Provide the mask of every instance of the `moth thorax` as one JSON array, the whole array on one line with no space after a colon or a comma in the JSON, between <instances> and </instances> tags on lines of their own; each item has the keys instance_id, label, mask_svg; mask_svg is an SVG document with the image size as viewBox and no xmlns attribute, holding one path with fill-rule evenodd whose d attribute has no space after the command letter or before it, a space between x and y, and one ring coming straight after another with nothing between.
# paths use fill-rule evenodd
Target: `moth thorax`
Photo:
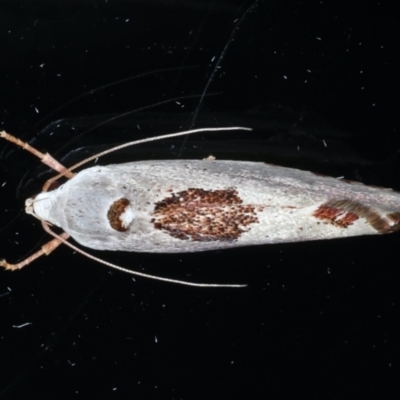
<instances>
[{"instance_id":1,"label":"moth thorax","mask_svg":"<svg viewBox=\"0 0 400 400\"><path fill-rule=\"evenodd\" d=\"M113 202L108 211L107 216L109 222L111 227L115 230L120 232L124 232L128 230L130 225L133 221L135 216L132 208L128 199L124 198L121 198Z\"/></svg>"}]
</instances>

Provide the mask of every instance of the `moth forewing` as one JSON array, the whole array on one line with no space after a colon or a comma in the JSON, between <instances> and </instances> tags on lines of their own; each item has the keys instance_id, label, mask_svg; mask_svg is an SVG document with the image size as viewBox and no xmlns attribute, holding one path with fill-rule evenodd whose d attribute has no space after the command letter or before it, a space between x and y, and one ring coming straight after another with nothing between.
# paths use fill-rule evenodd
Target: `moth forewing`
<instances>
[{"instance_id":1,"label":"moth forewing","mask_svg":"<svg viewBox=\"0 0 400 400\"><path fill-rule=\"evenodd\" d=\"M214 160L164 160L160 161L144 161L114 165L92 167L81 172L58 189L50 193L45 212L41 217L62 228L81 244L87 247L102 250L172 253L202 251L261 244L337 238L361 235L393 232L399 229L400 215L400 194L391 190L374 188L357 183L349 183L333 178L320 176L309 172L270 165L262 163ZM34 213L39 214L44 207L39 203L40 207Z\"/></svg>"},{"instance_id":2,"label":"moth forewing","mask_svg":"<svg viewBox=\"0 0 400 400\"><path fill-rule=\"evenodd\" d=\"M400 229L400 194L392 190L366 186L362 184L319 175L310 172L255 162L214 160L209 158L204 160L179 160L143 161L87 168L53 191L47 192L50 180L45 183L44 191L26 203L27 211L42 220L46 230L61 242L71 245L48 228L47 222L57 226L85 247L102 250L167 253L194 252L262 244L340 238L360 235L390 233ZM146 140L150 141L167 137L179 136L210 129L202 129L176 133ZM67 169L61 170L61 175L72 176L72 170L84 162ZM142 142L136 141L115 148L110 151ZM214 128L210 130L249 129L237 127L233 128ZM124 270L120 267L104 262L108 266Z\"/></svg>"},{"instance_id":3,"label":"moth forewing","mask_svg":"<svg viewBox=\"0 0 400 400\"><path fill-rule=\"evenodd\" d=\"M209 287L242 287L247 285L201 284L159 277L125 269L97 258L87 253L68 242L67 239L70 235L65 231L59 236L50 229L49 223L62 227L68 225L68 218L63 218L58 212L54 213L54 209L61 209L61 214L67 210L63 205L69 196L68 189L68 182L52 192L46 192L53 182L62 176L72 179L74 175L71 171L89 161L107 153L129 146L161 139L186 135L199 132L237 130L251 130L250 128L240 127L221 128L203 128L169 134L127 143L98 154L83 161L68 169L59 163L48 154L43 154L26 143L5 132L0 132L0 136L32 153L60 174L46 181L43 187L43 192L26 200L25 207L26 212L41 220L44 230L55 238L44 246L36 253L17 264L10 264L4 260L0 261L0 265L10 270L20 269L42 255L47 255L63 242L68 246L92 259L116 269L132 274L153 279L192 286ZM109 223L115 217L114 230L125 232L134 219L134 211L129 207L127 208L126 199L119 199L109 208L107 216ZM90 200L90 193L85 189L81 194L77 204L73 205L74 211L84 220L83 225L89 224L88 217L90 213L80 212L80 200L99 203L108 198L105 194L109 188L103 188L104 192L96 199ZM98 218L97 225L105 215L100 214ZM91 185L96 186L96 179L92 180ZM62 191L64 196L58 197ZM99 246L103 251L107 248ZM119 250L115 246L111 250ZM121 240L120 236L116 241ZM103 236L108 233L103 232ZM73 179L75 182L80 181Z\"/></svg>"}]
</instances>

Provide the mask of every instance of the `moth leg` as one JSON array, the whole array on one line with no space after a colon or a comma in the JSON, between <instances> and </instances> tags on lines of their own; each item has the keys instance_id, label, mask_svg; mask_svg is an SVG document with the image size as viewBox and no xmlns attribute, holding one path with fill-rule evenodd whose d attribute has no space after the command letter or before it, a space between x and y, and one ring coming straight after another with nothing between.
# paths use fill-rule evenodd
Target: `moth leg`
<instances>
[{"instance_id":1,"label":"moth leg","mask_svg":"<svg viewBox=\"0 0 400 400\"><path fill-rule=\"evenodd\" d=\"M59 246L62 242L59 238L55 238L42 246L40 250L28 257L24 260L19 263L15 264L10 264L5 260L0 260L0 266L5 268L7 270L18 270L29 264L35 260L43 255L48 255ZM65 232L64 232L59 236L66 240L70 235Z\"/></svg>"},{"instance_id":2,"label":"moth leg","mask_svg":"<svg viewBox=\"0 0 400 400\"><path fill-rule=\"evenodd\" d=\"M0 136L6 140L28 151L40 159L43 163L51 168L56 171L70 179L75 175L56 160L48 153L42 153L25 142L9 134L4 131L0 131Z\"/></svg>"}]
</instances>

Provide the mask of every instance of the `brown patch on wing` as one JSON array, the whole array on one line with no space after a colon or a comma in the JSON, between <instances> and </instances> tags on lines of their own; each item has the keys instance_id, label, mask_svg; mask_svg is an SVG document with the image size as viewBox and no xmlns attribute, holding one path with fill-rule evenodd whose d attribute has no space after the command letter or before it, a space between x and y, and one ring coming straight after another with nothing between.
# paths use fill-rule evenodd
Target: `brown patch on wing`
<instances>
[{"instance_id":1,"label":"brown patch on wing","mask_svg":"<svg viewBox=\"0 0 400 400\"><path fill-rule=\"evenodd\" d=\"M394 224L394 225L389 228L391 228L391 232L395 232L400 230L400 213L398 212L395 212L387 214L387 218L391 220Z\"/></svg>"},{"instance_id":2,"label":"brown patch on wing","mask_svg":"<svg viewBox=\"0 0 400 400\"><path fill-rule=\"evenodd\" d=\"M125 198L121 198L121 199L116 200L110 207L107 214L107 217L112 228L117 231L122 232L128 231L128 227L123 227L123 222L120 218L121 214L123 214L124 213L126 209L130 204L129 200Z\"/></svg>"},{"instance_id":3,"label":"brown patch on wing","mask_svg":"<svg viewBox=\"0 0 400 400\"><path fill-rule=\"evenodd\" d=\"M314 217L324 220L329 223L342 228L346 228L360 218L364 218L378 233L389 233L400 230L400 213L395 212L387 215L388 218L396 224L391 225L375 211L359 202L353 200L345 199L343 200L330 200L322 204L313 214Z\"/></svg>"},{"instance_id":4,"label":"brown patch on wing","mask_svg":"<svg viewBox=\"0 0 400 400\"><path fill-rule=\"evenodd\" d=\"M156 203L152 214L154 217L151 222L153 223L155 228L166 232L176 238L184 240L190 239L196 241L231 241L239 238L242 233L247 231L246 227L259 221L258 220L254 205L244 205L242 200L235 189L219 190L205 190L197 188L191 188L174 194Z\"/></svg>"}]
</instances>

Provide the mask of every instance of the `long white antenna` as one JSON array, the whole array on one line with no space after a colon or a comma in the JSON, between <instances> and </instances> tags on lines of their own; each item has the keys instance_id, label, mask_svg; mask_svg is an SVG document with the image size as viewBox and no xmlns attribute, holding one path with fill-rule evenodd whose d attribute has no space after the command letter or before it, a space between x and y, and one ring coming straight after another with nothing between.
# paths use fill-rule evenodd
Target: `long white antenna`
<instances>
[{"instance_id":1,"label":"long white antenna","mask_svg":"<svg viewBox=\"0 0 400 400\"><path fill-rule=\"evenodd\" d=\"M77 252L95 261L110 267L129 274L151 279L156 280L189 286L198 287L217 287L219 288L224 287L235 288L246 287L246 284L208 284L196 283L190 282L161 277L130 270L111 263L96 257L82 250L66 240L66 239L52 231L46 222L42 220L42 225L44 230L55 238L57 239Z\"/></svg>"},{"instance_id":2,"label":"long white antenna","mask_svg":"<svg viewBox=\"0 0 400 400\"><path fill-rule=\"evenodd\" d=\"M131 146L155 141L170 138L188 135L201 132L209 132L230 131L237 130L252 131L252 128L244 127L213 127L211 128L201 128L167 134L138 140L122 144L96 154L79 162L71 167L67 168L67 170L51 178L47 181L43 187L43 191L47 191L47 190L51 183L66 175L67 173L72 176L71 172L75 169L95 159L115 151Z\"/></svg>"}]
</instances>

